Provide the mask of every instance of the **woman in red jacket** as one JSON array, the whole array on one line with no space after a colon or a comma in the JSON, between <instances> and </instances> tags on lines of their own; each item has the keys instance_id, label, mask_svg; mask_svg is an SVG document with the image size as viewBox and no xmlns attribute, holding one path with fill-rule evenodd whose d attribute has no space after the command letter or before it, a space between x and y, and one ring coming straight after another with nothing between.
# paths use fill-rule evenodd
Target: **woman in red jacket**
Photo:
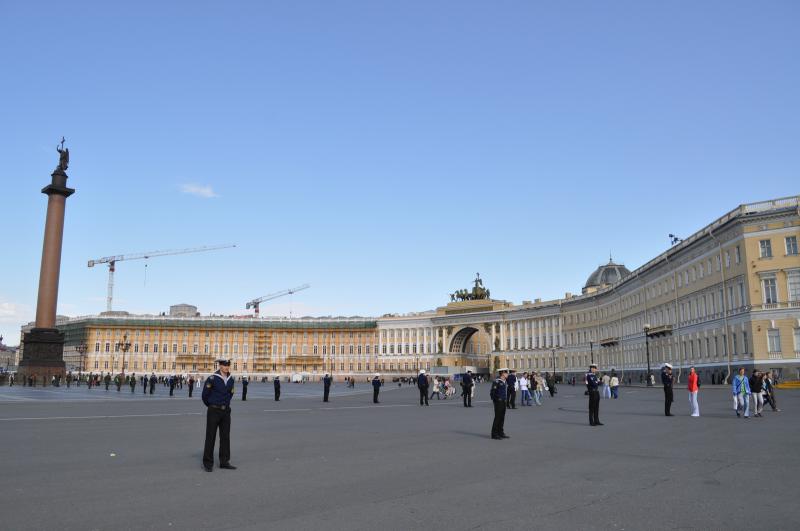
<instances>
[{"instance_id":1,"label":"woman in red jacket","mask_svg":"<svg viewBox=\"0 0 800 531\"><path fill-rule=\"evenodd\" d=\"M696 372L694 366L690 367L690 372L688 376L688 384L689 398L692 417L699 417L698 392L699 388L698 381L698 375Z\"/></svg>"}]
</instances>

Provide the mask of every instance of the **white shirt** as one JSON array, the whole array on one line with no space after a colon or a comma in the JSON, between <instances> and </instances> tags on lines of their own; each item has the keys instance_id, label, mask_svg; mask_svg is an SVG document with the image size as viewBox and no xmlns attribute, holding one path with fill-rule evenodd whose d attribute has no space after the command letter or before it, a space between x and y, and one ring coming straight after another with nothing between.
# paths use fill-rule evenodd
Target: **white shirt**
<instances>
[{"instance_id":1,"label":"white shirt","mask_svg":"<svg viewBox=\"0 0 800 531\"><path fill-rule=\"evenodd\" d=\"M518 381L520 389L523 390L528 390L528 386L529 384L528 380L524 377L521 377Z\"/></svg>"}]
</instances>

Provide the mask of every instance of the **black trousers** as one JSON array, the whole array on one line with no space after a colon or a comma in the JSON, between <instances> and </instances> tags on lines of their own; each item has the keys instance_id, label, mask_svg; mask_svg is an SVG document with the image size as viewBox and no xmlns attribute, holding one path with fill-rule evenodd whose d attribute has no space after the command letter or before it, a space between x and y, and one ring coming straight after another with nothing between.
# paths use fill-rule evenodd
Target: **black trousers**
<instances>
[{"instance_id":1,"label":"black trousers","mask_svg":"<svg viewBox=\"0 0 800 531\"><path fill-rule=\"evenodd\" d=\"M330 388L329 386L325 386L324 389L324 394L323 401L328 403L329 399Z\"/></svg>"},{"instance_id":2,"label":"black trousers","mask_svg":"<svg viewBox=\"0 0 800 531\"><path fill-rule=\"evenodd\" d=\"M467 407L471 407L471 396L472 386L464 386L463 394L463 398L464 406Z\"/></svg>"},{"instance_id":3,"label":"black trousers","mask_svg":"<svg viewBox=\"0 0 800 531\"><path fill-rule=\"evenodd\" d=\"M194 385L192 384L193 385L189 385L188 391L188 395L190 398L192 397Z\"/></svg>"},{"instance_id":4,"label":"black trousers","mask_svg":"<svg viewBox=\"0 0 800 531\"><path fill-rule=\"evenodd\" d=\"M130 387L131 389L131 393L134 393L135 391L135 384Z\"/></svg>"},{"instance_id":5,"label":"black trousers","mask_svg":"<svg viewBox=\"0 0 800 531\"><path fill-rule=\"evenodd\" d=\"M599 411L600 397L598 389L588 390L589 396L589 421L592 426L599 424Z\"/></svg>"},{"instance_id":6,"label":"black trousers","mask_svg":"<svg viewBox=\"0 0 800 531\"><path fill-rule=\"evenodd\" d=\"M373 391L373 403L378 403L379 388L374 388Z\"/></svg>"},{"instance_id":7,"label":"black trousers","mask_svg":"<svg viewBox=\"0 0 800 531\"><path fill-rule=\"evenodd\" d=\"M213 466L214 460L213 456L216 439L217 430L219 430L220 441L219 456L219 462L221 465L230 463L230 438L231 416L230 409L222 410L215 408L209 407L207 411L207 420L203 459L203 464L208 467Z\"/></svg>"},{"instance_id":8,"label":"black trousers","mask_svg":"<svg viewBox=\"0 0 800 531\"><path fill-rule=\"evenodd\" d=\"M426 387L421 387L419 388L420 396L420 405L428 405L428 388Z\"/></svg>"},{"instance_id":9,"label":"black trousers","mask_svg":"<svg viewBox=\"0 0 800 531\"><path fill-rule=\"evenodd\" d=\"M504 423L506 408L506 400L493 400L494 408L494 417L492 427L492 437L498 437L504 435Z\"/></svg>"},{"instance_id":10,"label":"black trousers","mask_svg":"<svg viewBox=\"0 0 800 531\"><path fill-rule=\"evenodd\" d=\"M769 392L766 396L767 400L773 411L777 411L777 407L776 400L775 396L773 392Z\"/></svg>"},{"instance_id":11,"label":"black trousers","mask_svg":"<svg viewBox=\"0 0 800 531\"><path fill-rule=\"evenodd\" d=\"M275 388L274 392L275 400L275 401L279 401L280 397L280 392L281 394L280 388Z\"/></svg>"},{"instance_id":12,"label":"black trousers","mask_svg":"<svg viewBox=\"0 0 800 531\"><path fill-rule=\"evenodd\" d=\"M169 388L169 396L173 396L174 388L175 387L171 385Z\"/></svg>"},{"instance_id":13,"label":"black trousers","mask_svg":"<svg viewBox=\"0 0 800 531\"><path fill-rule=\"evenodd\" d=\"M153 394L154 393L154 389L155 385L151 383L150 388L149 394Z\"/></svg>"},{"instance_id":14,"label":"black trousers","mask_svg":"<svg viewBox=\"0 0 800 531\"><path fill-rule=\"evenodd\" d=\"M670 386L664 386L665 404L665 415L670 415L670 411L673 400L673 388Z\"/></svg>"},{"instance_id":15,"label":"black trousers","mask_svg":"<svg viewBox=\"0 0 800 531\"><path fill-rule=\"evenodd\" d=\"M247 393L247 387L244 387L243 385L242 392L242 401L246 401Z\"/></svg>"},{"instance_id":16,"label":"black trousers","mask_svg":"<svg viewBox=\"0 0 800 531\"><path fill-rule=\"evenodd\" d=\"M510 407L511 409L515 409L515 404L516 392L513 388L509 388L508 394L508 398L507 407Z\"/></svg>"}]
</instances>

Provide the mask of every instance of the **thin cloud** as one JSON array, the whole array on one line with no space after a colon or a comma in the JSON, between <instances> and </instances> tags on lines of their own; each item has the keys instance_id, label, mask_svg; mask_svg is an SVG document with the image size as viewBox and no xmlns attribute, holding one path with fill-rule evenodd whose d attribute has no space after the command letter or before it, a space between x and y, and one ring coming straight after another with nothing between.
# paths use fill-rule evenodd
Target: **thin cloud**
<instances>
[{"instance_id":1,"label":"thin cloud","mask_svg":"<svg viewBox=\"0 0 800 531\"><path fill-rule=\"evenodd\" d=\"M198 197L207 198L211 198L218 197L218 194L214 191L210 185L200 185L192 183L181 184L181 192L186 194L193 195Z\"/></svg>"}]
</instances>

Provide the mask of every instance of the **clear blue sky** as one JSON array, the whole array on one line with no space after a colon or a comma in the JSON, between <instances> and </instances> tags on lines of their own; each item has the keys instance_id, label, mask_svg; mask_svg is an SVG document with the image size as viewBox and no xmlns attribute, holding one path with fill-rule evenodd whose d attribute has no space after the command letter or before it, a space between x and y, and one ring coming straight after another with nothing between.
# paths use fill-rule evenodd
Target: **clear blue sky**
<instances>
[{"instance_id":1,"label":"clear blue sky","mask_svg":"<svg viewBox=\"0 0 800 531\"><path fill-rule=\"evenodd\" d=\"M238 249L150 260L145 286L143 261L118 264L115 308L158 313L177 301L197 304L203 313L242 313L249 298L308 282L312 288L294 296L295 314L371 315L431 309L448 301L447 293L468 285L478 270L495 297L515 301L578 292L591 271L612 254L632 270L668 247L668 232L687 235L741 203L799 193L800 4L794 1L616 2L453 1L43 2L6 0L0 3L0 50L4 73L0 87L0 178L2 185L0 288L0 333L16 345L21 324L33 318L46 199L40 192L57 162L55 144L65 134L71 152L70 183L78 192L68 200L58 313L80 316L105 310L106 269L87 269L86 260L112 254L232 242ZM287 313L287 299L263 310L266 314Z\"/></svg>"}]
</instances>

